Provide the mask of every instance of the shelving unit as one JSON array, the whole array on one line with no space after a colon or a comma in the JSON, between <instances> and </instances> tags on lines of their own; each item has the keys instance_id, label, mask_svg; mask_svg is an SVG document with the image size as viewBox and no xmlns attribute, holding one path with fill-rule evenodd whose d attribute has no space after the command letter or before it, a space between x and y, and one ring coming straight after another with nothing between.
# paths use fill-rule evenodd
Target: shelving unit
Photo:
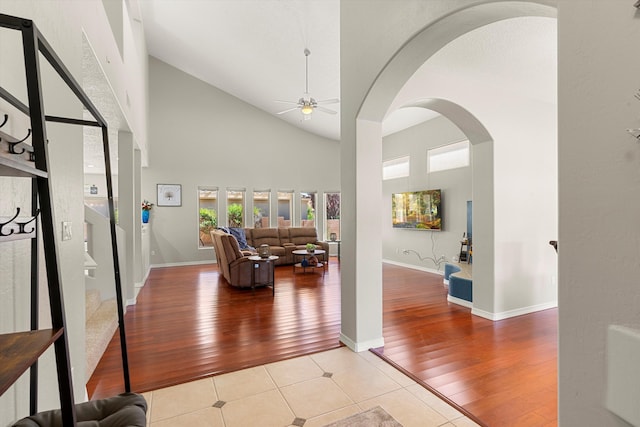
<instances>
[{"instance_id":1,"label":"shelving unit","mask_svg":"<svg viewBox=\"0 0 640 427\"><path fill-rule=\"evenodd\" d=\"M466 239L465 239L460 242L461 246L459 256L459 261L461 262L465 262L469 263L470 261L470 242Z\"/></svg>"},{"instance_id":2,"label":"shelving unit","mask_svg":"<svg viewBox=\"0 0 640 427\"><path fill-rule=\"evenodd\" d=\"M56 238L53 217L51 193L48 170L46 121L69 124L98 127L102 129L111 230L111 237L123 364L125 391L130 392L130 387L124 323L124 311L119 269L107 127L105 121L31 20L0 14L0 27L21 32L23 48L28 101L27 106L0 86L0 96L18 111L29 117L31 128L26 137L20 139L6 133L1 128L11 119L6 115L0 119L0 176L31 179L32 185L32 199L31 214L24 219L19 208L12 218L0 218L0 243L20 239L31 239L31 330L0 335L0 395L4 394L26 370L31 369L30 411L33 415L37 410L37 360L50 346L54 347L63 426L76 426L76 418L65 316L64 301L57 260ZM46 59L75 96L94 117L96 121L91 121L45 115L43 102L39 61L41 55ZM47 278L52 329L38 329L38 237L42 238ZM24 143L30 137L31 144Z\"/></svg>"}]
</instances>

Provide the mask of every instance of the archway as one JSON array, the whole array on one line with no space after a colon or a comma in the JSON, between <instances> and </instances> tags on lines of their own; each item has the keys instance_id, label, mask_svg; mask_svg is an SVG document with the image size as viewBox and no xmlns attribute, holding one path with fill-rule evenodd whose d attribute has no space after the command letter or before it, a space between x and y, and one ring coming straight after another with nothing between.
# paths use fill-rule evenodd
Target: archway
<instances>
[{"instance_id":1,"label":"archway","mask_svg":"<svg viewBox=\"0 0 640 427\"><path fill-rule=\"evenodd\" d=\"M380 218L372 214L381 203L380 187L381 183L380 169L381 123L400 88L424 62L449 42L466 33L485 25L505 19L526 16L556 17L552 2L528 1L524 2L494 2L469 7L455 11L435 20L405 43L394 55L376 78L365 97L355 117L355 124L346 132L343 124L343 162L352 160L355 164L355 182L349 182L349 171L343 166L343 194L354 199L355 227L346 238L343 253L347 261L342 267L342 325L341 340L356 351L384 345L382 336L381 295L382 285L381 270L370 266L381 264L380 238L369 231L380 226ZM481 296L473 301L478 313L489 317L495 312L494 277L494 267L493 157L493 144L488 133L474 144L474 159L487 166L474 171L474 193L482 190L484 203L474 205L474 287L479 286ZM451 109L451 105L431 101L433 108ZM348 147L350 136L355 139L353 148Z\"/></svg>"}]
</instances>

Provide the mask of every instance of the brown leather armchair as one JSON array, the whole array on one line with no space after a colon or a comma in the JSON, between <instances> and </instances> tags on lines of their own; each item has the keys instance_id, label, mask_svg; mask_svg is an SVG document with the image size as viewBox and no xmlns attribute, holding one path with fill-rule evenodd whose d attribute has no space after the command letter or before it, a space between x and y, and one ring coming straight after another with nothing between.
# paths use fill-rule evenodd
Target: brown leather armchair
<instances>
[{"instance_id":1,"label":"brown leather armchair","mask_svg":"<svg viewBox=\"0 0 640 427\"><path fill-rule=\"evenodd\" d=\"M212 230L211 234L217 262L219 268L223 276L229 284L235 287L252 287L253 283L267 283L272 275L273 263L255 263L246 256L251 254L240 251L238 243L235 237L220 230Z\"/></svg>"}]
</instances>

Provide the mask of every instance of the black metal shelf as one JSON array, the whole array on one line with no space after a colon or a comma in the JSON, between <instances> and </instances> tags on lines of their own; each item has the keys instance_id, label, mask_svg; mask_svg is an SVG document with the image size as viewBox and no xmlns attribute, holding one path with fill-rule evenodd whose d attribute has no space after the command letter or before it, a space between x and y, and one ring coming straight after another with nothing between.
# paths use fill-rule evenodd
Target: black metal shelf
<instances>
[{"instance_id":1,"label":"black metal shelf","mask_svg":"<svg viewBox=\"0 0 640 427\"><path fill-rule=\"evenodd\" d=\"M119 268L112 180L110 165L108 131L106 122L72 75L31 20L0 14L0 27L21 32L28 103L23 103L0 85L0 97L29 119L30 127L20 138L8 134L5 127L9 119L8 114L0 119L0 176L31 178L31 213L26 219L19 217L19 208L13 218L0 218L0 242L25 238L31 239L31 331L0 334L0 396L27 370L31 367L30 392L30 411L33 415L37 410L37 362L39 357L47 348L54 347L55 353L62 426L77 426L65 314L63 292L57 260L56 234L53 219L53 208L47 161L47 121L67 124L100 127L102 132L110 216L111 240L122 355L125 391L130 392L130 386L124 322L124 310ZM94 121L45 115L40 70L41 56L47 61L73 94L93 116ZM38 251L36 235L40 236L43 244L52 328L40 330L38 326Z\"/></svg>"},{"instance_id":2,"label":"black metal shelf","mask_svg":"<svg viewBox=\"0 0 640 427\"><path fill-rule=\"evenodd\" d=\"M36 168L35 163L34 148L30 145L24 142L30 136L31 132L29 131L26 137L21 140L16 138L0 129L0 176L20 177L31 178L39 177L48 178L47 172ZM8 117L5 115L4 123Z\"/></svg>"}]
</instances>

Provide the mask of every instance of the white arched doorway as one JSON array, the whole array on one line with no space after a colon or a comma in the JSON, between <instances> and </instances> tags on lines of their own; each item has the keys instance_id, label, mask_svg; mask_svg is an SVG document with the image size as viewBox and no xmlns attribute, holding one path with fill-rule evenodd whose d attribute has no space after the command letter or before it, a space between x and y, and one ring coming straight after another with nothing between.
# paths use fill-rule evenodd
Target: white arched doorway
<instances>
[{"instance_id":1,"label":"white arched doorway","mask_svg":"<svg viewBox=\"0 0 640 427\"><path fill-rule=\"evenodd\" d=\"M357 111L344 108L342 115L342 187L345 221L355 225L343 235L342 292L342 325L341 340L356 351L383 345L382 330L382 300L381 247L380 236L370 231L381 228L381 217L375 214L382 203L380 191L381 181L381 123L400 88L423 63L447 44L463 34L496 21L523 16L555 17L555 11L550 2L492 2L449 11L422 22L431 22L390 56L385 66L372 82ZM482 203L474 203L474 288L479 287L478 298L474 297L476 312L490 318L496 311L496 296L493 289L495 248L494 243L493 180L493 141L479 121L481 132L474 137L472 129L468 130L468 136L474 139L474 164L478 165L473 172L474 192L483 191ZM465 120L475 120L472 115L455 105L438 100L428 100L423 107L444 110L462 128L466 126ZM350 54L343 51L343 58ZM367 52L359 51L363 57ZM382 13L379 19L385 19Z\"/></svg>"}]
</instances>

